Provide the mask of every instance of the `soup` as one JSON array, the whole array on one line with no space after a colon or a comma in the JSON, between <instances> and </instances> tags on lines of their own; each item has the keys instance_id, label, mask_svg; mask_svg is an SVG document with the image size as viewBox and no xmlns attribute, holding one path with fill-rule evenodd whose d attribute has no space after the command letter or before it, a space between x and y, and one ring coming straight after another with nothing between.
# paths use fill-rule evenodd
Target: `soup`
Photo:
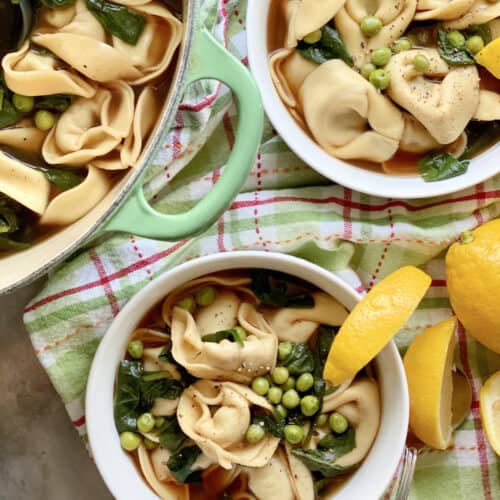
<instances>
[{"instance_id":1,"label":"soup","mask_svg":"<svg viewBox=\"0 0 500 500\"><path fill-rule=\"evenodd\" d=\"M334 491L347 481L369 452L378 431L381 414L378 382L369 366L340 386L332 387L322 378L323 368L336 332L347 316L347 311L331 296L304 282L284 274L260 270L240 270L209 275L193 280L174 290L155 306L134 332L118 369L115 397L115 422L121 443L152 490L162 498L220 499L227 498L302 500L320 498Z\"/></svg>"},{"instance_id":2,"label":"soup","mask_svg":"<svg viewBox=\"0 0 500 500\"><path fill-rule=\"evenodd\" d=\"M470 158L495 145L499 140L500 87L497 79L476 63L475 56L488 43L500 34L500 12L494 3L479 8L477 2L438 2L430 4L407 0L395 3L388 0L374 4L360 3L356 0L326 1L320 5L308 0L271 0L268 18L267 40L271 76L277 92L297 124L331 156L390 174L420 173L425 181L438 181L462 174L467 170Z\"/></svg>"},{"instance_id":3,"label":"soup","mask_svg":"<svg viewBox=\"0 0 500 500\"><path fill-rule=\"evenodd\" d=\"M182 38L183 24L158 0L118 0L114 2L90 0L43 0L36 6L35 21L28 38L18 50L9 52L2 57L3 78L0 82L0 250L17 250L25 248L38 237L77 220L87 213L104 197L127 170L135 165L152 131L162 109L176 52Z\"/></svg>"}]
</instances>

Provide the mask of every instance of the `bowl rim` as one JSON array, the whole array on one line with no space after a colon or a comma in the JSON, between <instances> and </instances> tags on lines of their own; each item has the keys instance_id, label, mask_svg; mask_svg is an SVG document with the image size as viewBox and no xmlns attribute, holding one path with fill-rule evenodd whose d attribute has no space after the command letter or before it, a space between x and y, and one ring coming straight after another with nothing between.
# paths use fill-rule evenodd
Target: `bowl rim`
<instances>
[{"instance_id":1,"label":"bowl rim","mask_svg":"<svg viewBox=\"0 0 500 500\"><path fill-rule=\"evenodd\" d=\"M297 124L281 100L271 80L267 62L267 20L271 0L248 0L246 28L249 66L260 90L264 109L273 126L291 150L309 166L327 178L348 188L370 195L400 199L417 199L447 195L476 185L500 173L500 142L473 158L466 173L453 178L437 182L425 182L419 175L390 175L359 167L329 155L310 137Z\"/></svg>"},{"instance_id":2,"label":"bowl rim","mask_svg":"<svg viewBox=\"0 0 500 500\"><path fill-rule=\"evenodd\" d=\"M309 281L334 296L350 310L362 298L340 278L320 267L302 259L284 254L255 251L237 251L225 254L221 253L195 259L171 269L154 280L134 296L118 314L105 335L98 348L92 364L86 390L86 422L90 449L98 469L105 483L114 496L120 500L138 498L149 500L158 498L141 477L132 461L121 449L113 418L113 402L116 368L125 351L130 334L143 316L171 290L194 278L218 271L241 268L261 268L282 271ZM350 480L334 495L335 500L346 500L350 498L365 498L368 484L371 498L378 499L390 484L396 471L405 446L409 416L409 402L406 378L402 362L394 342L392 340L376 358L376 367L379 371L383 362L385 375L381 378L382 410L386 403L391 411L383 413L379 430L371 451L353 477L363 473L369 474L364 482ZM393 403L384 402L389 396L395 399Z\"/></svg>"}]
</instances>

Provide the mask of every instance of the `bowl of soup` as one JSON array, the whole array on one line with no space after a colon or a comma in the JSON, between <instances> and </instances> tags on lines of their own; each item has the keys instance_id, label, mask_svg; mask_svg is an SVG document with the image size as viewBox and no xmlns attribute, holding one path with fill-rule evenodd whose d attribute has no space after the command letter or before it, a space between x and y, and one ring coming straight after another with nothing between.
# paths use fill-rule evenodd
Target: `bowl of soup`
<instances>
[{"instance_id":1,"label":"bowl of soup","mask_svg":"<svg viewBox=\"0 0 500 500\"><path fill-rule=\"evenodd\" d=\"M0 239L0 294L37 277L69 255L92 236L105 231L124 231L153 238L176 240L201 232L214 222L235 197L250 170L260 140L262 113L258 91L248 71L210 35L195 16L198 1L124 0L109 1L71 0L34 2L23 0L14 3L6 2L6 9L12 16L13 39L0 46L3 76L0 85ZM162 214L149 207L141 188L147 166L168 160L158 159L166 148L171 148L168 137L177 108L188 86L204 78L220 79L233 89L245 121L238 128L234 147L223 174L211 192L188 212L176 215ZM200 95L209 88L202 83L196 83Z\"/></svg>"},{"instance_id":2,"label":"bowl of soup","mask_svg":"<svg viewBox=\"0 0 500 500\"><path fill-rule=\"evenodd\" d=\"M321 377L324 363L335 334L360 296L334 275L306 261L285 255L250 251L210 256L187 262L164 274L138 293L118 315L99 346L91 368L86 397L86 421L91 451L102 477L115 498L221 498L225 496L263 499L380 498L393 477L405 446L409 408L406 380L400 357L392 341L353 378L338 386L332 386Z\"/></svg>"},{"instance_id":3,"label":"bowl of soup","mask_svg":"<svg viewBox=\"0 0 500 500\"><path fill-rule=\"evenodd\" d=\"M321 174L342 185L369 194L397 198L418 198L442 195L472 186L500 172L499 126L500 110L500 81L475 61L476 54L500 34L498 12L494 5L480 6L475 2L458 2L430 4L407 0L396 3L386 0L372 4L355 0L317 2L310 0L249 0L247 17L247 35L250 67L260 88L266 112L278 133L296 154Z\"/></svg>"}]
</instances>

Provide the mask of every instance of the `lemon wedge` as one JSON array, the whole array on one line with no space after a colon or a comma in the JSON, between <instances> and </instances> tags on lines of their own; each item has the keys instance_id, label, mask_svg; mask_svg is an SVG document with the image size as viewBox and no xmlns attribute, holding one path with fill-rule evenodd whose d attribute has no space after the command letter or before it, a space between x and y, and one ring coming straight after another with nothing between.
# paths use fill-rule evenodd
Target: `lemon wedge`
<instances>
[{"instance_id":1,"label":"lemon wedge","mask_svg":"<svg viewBox=\"0 0 500 500\"><path fill-rule=\"evenodd\" d=\"M487 44L476 56L476 61L485 68L498 79L500 79L500 37Z\"/></svg>"},{"instance_id":2,"label":"lemon wedge","mask_svg":"<svg viewBox=\"0 0 500 500\"><path fill-rule=\"evenodd\" d=\"M403 326L415 310L431 284L431 278L424 272L413 266L406 266L392 273L375 285L371 290L353 309L342 325L332 344L324 369L323 378L334 385L338 385L351 378L374 358Z\"/></svg>"},{"instance_id":3,"label":"lemon wedge","mask_svg":"<svg viewBox=\"0 0 500 500\"><path fill-rule=\"evenodd\" d=\"M480 391L480 413L482 423L487 439L497 455L500 455L500 371L497 371L496 373L489 377L483 386Z\"/></svg>"},{"instance_id":4,"label":"lemon wedge","mask_svg":"<svg viewBox=\"0 0 500 500\"><path fill-rule=\"evenodd\" d=\"M403 360L407 378L410 400L410 427L415 435L426 444L438 449L446 449L452 442L452 402L453 385L452 374L455 339L454 333L458 322L454 316L450 318L430 327L416 337L409 347Z\"/></svg>"},{"instance_id":5,"label":"lemon wedge","mask_svg":"<svg viewBox=\"0 0 500 500\"><path fill-rule=\"evenodd\" d=\"M461 371L455 370L452 374L453 391L452 396L452 426L454 430L461 425L470 413L472 401L472 388L468 379Z\"/></svg>"}]
</instances>

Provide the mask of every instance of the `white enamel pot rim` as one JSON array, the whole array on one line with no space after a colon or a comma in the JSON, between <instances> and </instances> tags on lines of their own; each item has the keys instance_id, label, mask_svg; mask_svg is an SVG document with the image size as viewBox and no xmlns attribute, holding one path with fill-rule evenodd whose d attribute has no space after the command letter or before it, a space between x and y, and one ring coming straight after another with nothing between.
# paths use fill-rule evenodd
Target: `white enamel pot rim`
<instances>
[{"instance_id":1,"label":"white enamel pot rim","mask_svg":"<svg viewBox=\"0 0 500 500\"><path fill-rule=\"evenodd\" d=\"M468 170L465 174L447 180L436 182L426 182L418 175L389 175L359 167L353 164L332 157L310 138L295 121L279 97L272 82L267 62L268 58L267 43L267 23L269 8L273 0L249 0L247 12L247 39L249 66L260 90L265 110L274 127L290 148L305 162L324 176L346 187L371 195L401 199L417 199L444 195L468 188L500 173L500 142L471 160Z\"/></svg>"},{"instance_id":2,"label":"white enamel pot rim","mask_svg":"<svg viewBox=\"0 0 500 500\"><path fill-rule=\"evenodd\" d=\"M113 400L116 369L125 352L129 336L147 312L172 290L188 281L209 273L238 268L257 268L281 271L308 281L336 298L348 309L352 309L361 297L338 277L319 267L301 259L283 254L251 251L214 255L193 260L174 268L156 279L134 296L117 316L101 342L93 361L87 385L86 402L86 420L90 446L96 464L105 482L112 493L118 500L152 500L157 498L142 479L131 460L121 448L113 419ZM395 344L391 341L377 357L375 363L381 390L382 408L381 426L371 451L360 467L342 489L334 496L335 500L362 499L379 499L388 486L396 470L405 445L409 415L409 404L406 380L403 365Z\"/></svg>"}]
</instances>

